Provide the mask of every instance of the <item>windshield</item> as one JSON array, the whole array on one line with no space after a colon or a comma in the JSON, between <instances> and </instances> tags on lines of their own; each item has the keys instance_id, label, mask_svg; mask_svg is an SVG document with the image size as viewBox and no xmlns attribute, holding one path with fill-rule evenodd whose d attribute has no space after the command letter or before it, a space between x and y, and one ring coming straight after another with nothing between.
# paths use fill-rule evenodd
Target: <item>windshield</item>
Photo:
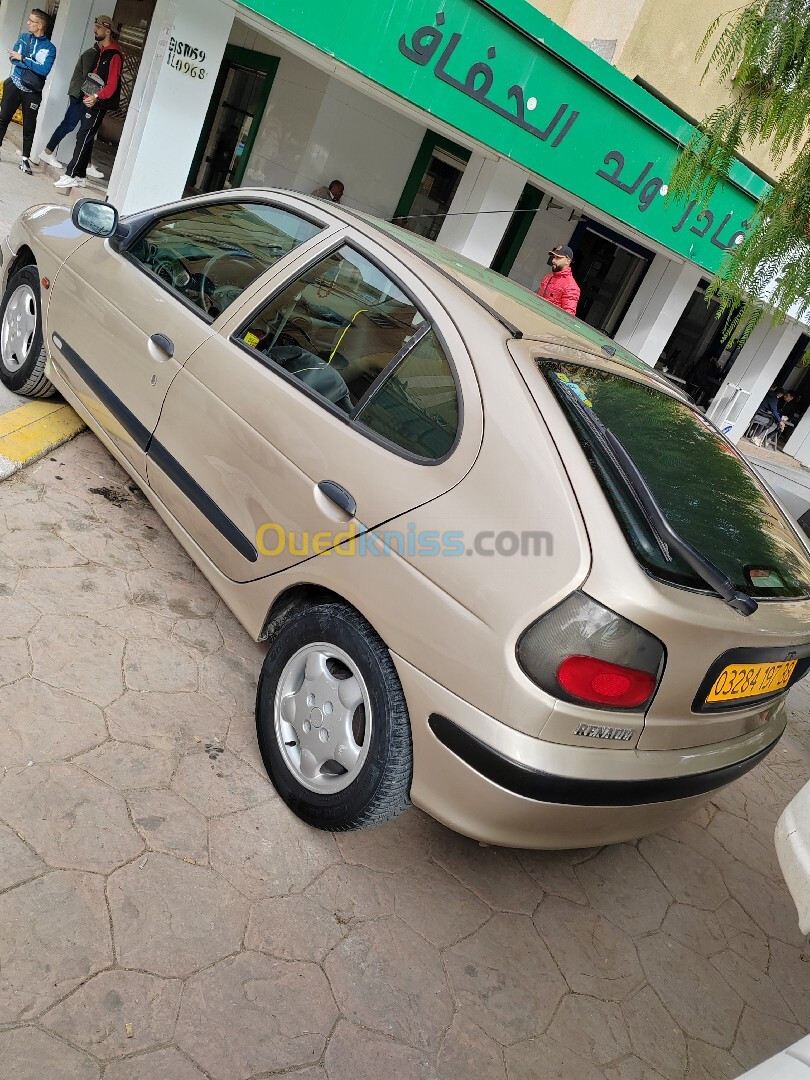
<instances>
[{"instance_id":1,"label":"windshield","mask_svg":"<svg viewBox=\"0 0 810 1080\"><path fill-rule=\"evenodd\" d=\"M631 456L672 528L729 577L734 586L759 600L780 597L804 597L810 595L810 557L779 508L735 450L694 408L641 382L587 366L537 359L538 367L560 403L612 505L621 526L637 558L648 572L669 582L705 591L707 585L675 553L663 548L611 454L600 443L574 403L581 402L613 433Z\"/></svg>"}]
</instances>

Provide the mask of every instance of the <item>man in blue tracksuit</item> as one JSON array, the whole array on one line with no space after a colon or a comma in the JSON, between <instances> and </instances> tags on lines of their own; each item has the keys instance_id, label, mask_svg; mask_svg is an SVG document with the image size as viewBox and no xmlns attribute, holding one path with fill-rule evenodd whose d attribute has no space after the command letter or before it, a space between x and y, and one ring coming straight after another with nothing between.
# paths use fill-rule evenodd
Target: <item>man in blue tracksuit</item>
<instances>
[{"instance_id":1,"label":"man in blue tracksuit","mask_svg":"<svg viewBox=\"0 0 810 1080\"><path fill-rule=\"evenodd\" d=\"M56 58L56 49L49 39L50 18L46 11L36 8L31 11L27 21L27 32L21 34L8 54L12 64L11 74L3 84L3 93L0 105L0 144L17 109L21 107L23 115L23 145L20 169L31 176L30 156L42 95L42 88Z\"/></svg>"}]
</instances>

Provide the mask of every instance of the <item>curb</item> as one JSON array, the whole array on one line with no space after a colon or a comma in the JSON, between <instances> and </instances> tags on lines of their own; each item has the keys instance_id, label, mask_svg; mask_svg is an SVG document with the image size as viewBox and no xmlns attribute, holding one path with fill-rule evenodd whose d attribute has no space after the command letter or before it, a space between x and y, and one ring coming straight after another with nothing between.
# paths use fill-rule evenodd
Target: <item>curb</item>
<instances>
[{"instance_id":1,"label":"curb","mask_svg":"<svg viewBox=\"0 0 810 1080\"><path fill-rule=\"evenodd\" d=\"M72 438L85 428L85 424L72 408L63 402L35 401L0 415L0 481L9 477L24 467Z\"/></svg>"}]
</instances>

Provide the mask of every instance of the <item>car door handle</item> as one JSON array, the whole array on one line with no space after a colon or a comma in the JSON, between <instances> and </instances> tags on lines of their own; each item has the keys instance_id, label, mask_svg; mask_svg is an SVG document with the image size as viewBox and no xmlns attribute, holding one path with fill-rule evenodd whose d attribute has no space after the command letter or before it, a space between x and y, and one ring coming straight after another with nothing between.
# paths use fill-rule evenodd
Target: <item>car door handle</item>
<instances>
[{"instance_id":1,"label":"car door handle","mask_svg":"<svg viewBox=\"0 0 810 1080\"><path fill-rule=\"evenodd\" d=\"M157 348L166 354L169 358L173 357L175 349L174 342L164 334L157 333L150 336L150 340Z\"/></svg>"},{"instance_id":2,"label":"car door handle","mask_svg":"<svg viewBox=\"0 0 810 1080\"><path fill-rule=\"evenodd\" d=\"M347 514L353 518L356 513L356 502L354 498L345 488L333 481L322 481L317 485L323 495Z\"/></svg>"}]
</instances>

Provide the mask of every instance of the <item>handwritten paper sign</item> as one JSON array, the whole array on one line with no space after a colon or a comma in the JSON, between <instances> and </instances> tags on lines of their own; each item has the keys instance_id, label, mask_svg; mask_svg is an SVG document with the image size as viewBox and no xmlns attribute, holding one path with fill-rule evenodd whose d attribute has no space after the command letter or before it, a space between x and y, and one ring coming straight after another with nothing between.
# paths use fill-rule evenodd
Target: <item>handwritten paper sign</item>
<instances>
[{"instance_id":1,"label":"handwritten paper sign","mask_svg":"<svg viewBox=\"0 0 810 1080\"><path fill-rule=\"evenodd\" d=\"M746 234L762 183L739 163L733 170L737 181L718 188L709 205L666 203L667 185L681 146L692 130L687 123L560 29L524 0L389 0L289 0L282 6L274 0L241 0L247 6L499 154L507 156L538 176L570 192L574 200L590 203L650 239L714 272Z\"/></svg>"}]
</instances>

